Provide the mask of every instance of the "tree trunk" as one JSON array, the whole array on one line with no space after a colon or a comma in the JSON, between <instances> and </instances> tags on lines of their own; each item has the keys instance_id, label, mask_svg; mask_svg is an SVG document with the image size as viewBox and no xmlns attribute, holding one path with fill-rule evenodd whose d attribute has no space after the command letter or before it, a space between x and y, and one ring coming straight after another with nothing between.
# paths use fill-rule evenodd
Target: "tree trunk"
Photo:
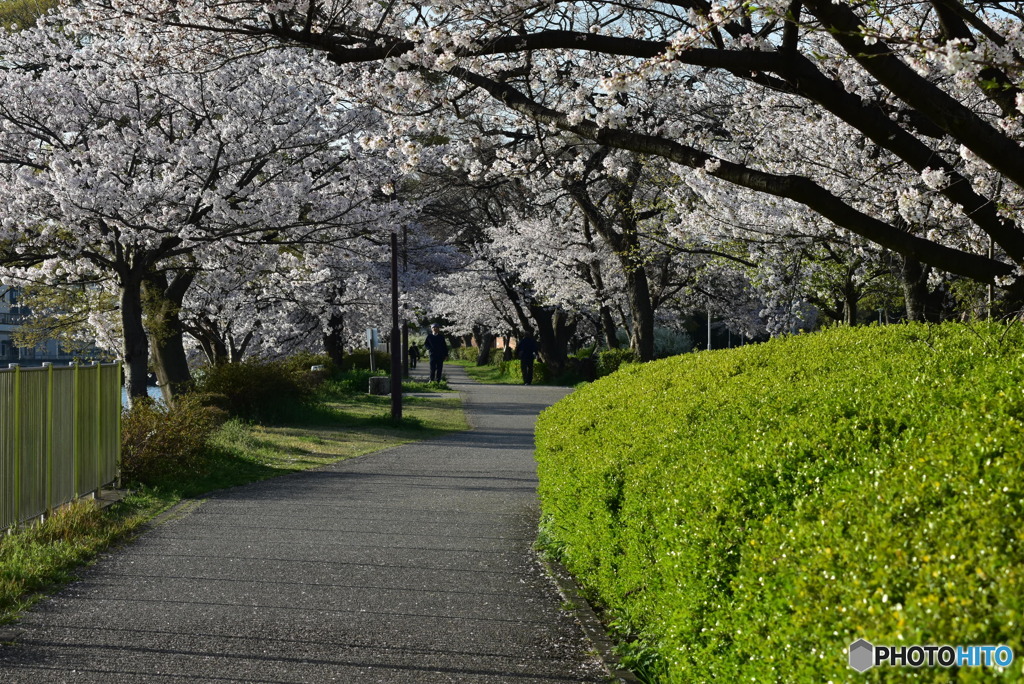
<instances>
[{"instance_id":1,"label":"tree trunk","mask_svg":"<svg viewBox=\"0 0 1024 684\"><path fill-rule=\"evenodd\" d=\"M905 257L900 275L904 294L907 319L911 321L924 321L928 320L927 304L928 300L928 289L927 285L930 268L924 265L919 261Z\"/></svg>"},{"instance_id":2,"label":"tree trunk","mask_svg":"<svg viewBox=\"0 0 1024 684\"><path fill-rule=\"evenodd\" d=\"M124 340L125 387L128 395L128 408L130 409L136 399L147 396L149 348L148 339L143 323L142 288L141 277L132 271L121 275L120 292L120 301L122 332Z\"/></svg>"},{"instance_id":3,"label":"tree trunk","mask_svg":"<svg viewBox=\"0 0 1024 684\"><path fill-rule=\"evenodd\" d=\"M617 329L609 307L605 300L605 288L600 263L596 259L589 264L586 272L589 281L594 288L600 304L599 311L601 326L608 348L615 349L620 347L617 335ZM584 217L583 227L587 248L591 253L596 254L590 227L590 220Z\"/></svg>"},{"instance_id":4,"label":"tree trunk","mask_svg":"<svg viewBox=\"0 0 1024 684\"><path fill-rule=\"evenodd\" d=\"M845 324L849 326L856 326L858 323L858 306L860 298L860 294L856 287L850 282L844 290L843 312Z\"/></svg>"},{"instance_id":5,"label":"tree trunk","mask_svg":"<svg viewBox=\"0 0 1024 684\"><path fill-rule=\"evenodd\" d=\"M477 367L488 365L490 362L491 351L494 346L495 336L489 331L477 336L479 347L478 356L476 362Z\"/></svg>"},{"instance_id":6,"label":"tree trunk","mask_svg":"<svg viewBox=\"0 0 1024 684\"><path fill-rule=\"evenodd\" d=\"M211 366L219 366L228 363L228 351L226 345L219 337L212 335L204 335L198 339L206 357Z\"/></svg>"},{"instance_id":7,"label":"tree trunk","mask_svg":"<svg viewBox=\"0 0 1024 684\"><path fill-rule=\"evenodd\" d=\"M409 349L409 326L407 321L403 321L401 328L401 348L402 370L402 378L410 378L409 369L409 357L408 353Z\"/></svg>"},{"instance_id":8,"label":"tree trunk","mask_svg":"<svg viewBox=\"0 0 1024 684\"><path fill-rule=\"evenodd\" d=\"M627 212L623 212L621 219L624 223L621 231L616 229L611 218L605 215L589 196L588 191L581 183L568 188L577 205L583 212L589 224L593 226L600 237L614 250L626 279L627 294L632 322L630 339L631 347L641 361L649 361L654 359L654 307L650 293L649 281L642 259L637 258L640 246L635 219Z\"/></svg>"},{"instance_id":9,"label":"tree trunk","mask_svg":"<svg viewBox=\"0 0 1024 684\"><path fill-rule=\"evenodd\" d=\"M568 341L571 336L558 332L565 322L560 317L556 317L556 310L534 304L530 304L531 315L536 325L537 340L540 354L551 376L561 375L565 369L568 355L567 350Z\"/></svg>"},{"instance_id":10,"label":"tree trunk","mask_svg":"<svg viewBox=\"0 0 1024 684\"><path fill-rule=\"evenodd\" d=\"M647 275L642 266L637 266L626 273L627 292L633 323L631 333L631 348L637 355L640 361L649 361L654 359L654 310L651 300Z\"/></svg>"},{"instance_id":11,"label":"tree trunk","mask_svg":"<svg viewBox=\"0 0 1024 684\"><path fill-rule=\"evenodd\" d=\"M323 336L323 345L326 353L333 363L335 364L339 371L343 369L344 349L344 318L343 314L337 313L332 313L328 320L328 331Z\"/></svg>"},{"instance_id":12,"label":"tree trunk","mask_svg":"<svg viewBox=\"0 0 1024 684\"><path fill-rule=\"evenodd\" d=\"M563 310L555 310L553 318L556 344L563 354L564 362L568 362L568 351L574 336L575 336L578 323L575 316Z\"/></svg>"},{"instance_id":13,"label":"tree trunk","mask_svg":"<svg viewBox=\"0 0 1024 684\"><path fill-rule=\"evenodd\" d=\"M251 329L242 339L239 343L233 335L228 334L228 362L234 364L241 363L250 343L251 343L254 333Z\"/></svg>"},{"instance_id":14,"label":"tree trunk","mask_svg":"<svg viewBox=\"0 0 1024 684\"><path fill-rule=\"evenodd\" d=\"M190 390L192 386L192 379L183 342L184 328L179 315L185 294L194 279L194 273L178 273L170 283L165 272L148 275L145 284L145 289L149 306L148 314L152 336L151 352L158 381L165 402L170 407L180 395Z\"/></svg>"},{"instance_id":15,"label":"tree trunk","mask_svg":"<svg viewBox=\"0 0 1024 684\"><path fill-rule=\"evenodd\" d=\"M227 348L223 336L220 332L217 323L205 315L199 315L189 324L183 324L184 331L193 338L200 346L210 366L219 366L227 362Z\"/></svg>"},{"instance_id":16,"label":"tree trunk","mask_svg":"<svg viewBox=\"0 0 1024 684\"><path fill-rule=\"evenodd\" d=\"M557 344L552 323L552 312L542 307L531 304L529 308L536 327L536 337L541 358L554 373L558 355L556 348Z\"/></svg>"},{"instance_id":17,"label":"tree trunk","mask_svg":"<svg viewBox=\"0 0 1024 684\"><path fill-rule=\"evenodd\" d=\"M602 304L599 311L604 336L609 349L618 349L620 345L617 335L617 327L612 316L610 308L606 305Z\"/></svg>"}]
</instances>

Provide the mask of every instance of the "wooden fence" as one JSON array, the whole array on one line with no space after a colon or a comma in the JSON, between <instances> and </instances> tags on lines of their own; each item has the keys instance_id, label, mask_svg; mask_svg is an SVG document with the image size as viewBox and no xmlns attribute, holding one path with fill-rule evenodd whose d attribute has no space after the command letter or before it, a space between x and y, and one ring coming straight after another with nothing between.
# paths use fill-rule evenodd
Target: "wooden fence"
<instances>
[{"instance_id":1,"label":"wooden fence","mask_svg":"<svg viewBox=\"0 0 1024 684\"><path fill-rule=\"evenodd\" d=\"M54 508L97 491L117 479L120 457L121 365L117 363L33 368L14 367L0 372L0 530L43 515Z\"/></svg>"}]
</instances>

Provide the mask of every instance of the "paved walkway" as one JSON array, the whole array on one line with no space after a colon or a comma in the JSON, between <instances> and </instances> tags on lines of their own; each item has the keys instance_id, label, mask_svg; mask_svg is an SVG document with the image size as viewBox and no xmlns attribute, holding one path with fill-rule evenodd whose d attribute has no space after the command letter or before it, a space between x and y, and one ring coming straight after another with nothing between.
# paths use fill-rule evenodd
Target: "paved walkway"
<instances>
[{"instance_id":1,"label":"paved walkway","mask_svg":"<svg viewBox=\"0 0 1024 684\"><path fill-rule=\"evenodd\" d=\"M536 413L565 394L558 388L469 384L462 367L448 366L446 373L465 401L473 430L345 461L325 468L220 492L142 536L138 541L105 557L65 590L38 605L15 626L22 632L14 644L0 646L0 682L300 682L559 682L604 681L606 677L575 622L560 607L560 598L531 555L537 517L532 429Z\"/></svg>"}]
</instances>

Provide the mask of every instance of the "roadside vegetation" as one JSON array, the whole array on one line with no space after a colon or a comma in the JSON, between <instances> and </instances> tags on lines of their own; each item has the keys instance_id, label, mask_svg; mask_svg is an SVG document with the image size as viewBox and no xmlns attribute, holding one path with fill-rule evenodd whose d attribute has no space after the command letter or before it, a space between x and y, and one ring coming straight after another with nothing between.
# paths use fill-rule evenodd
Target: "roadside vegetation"
<instances>
[{"instance_id":1,"label":"roadside vegetation","mask_svg":"<svg viewBox=\"0 0 1024 684\"><path fill-rule=\"evenodd\" d=\"M564 371L557 375L552 374L546 363L538 358L534 367L534 384L573 386L583 382L589 382L611 374L623 365L638 362L637 354L628 349L598 349L594 347L585 347L568 357ZM493 350L485 364L478 365L479 350L473 347L460 347L452 350L452 358L447 362L463 366L472 379L485 384L521 384L523 380L519 360L513 357L506 359L502 349Z\"/></svg>"},{"instance_id":2,"label":"roadside vegetation","mask_svg":"<svg viewBox=\"0 0 1024 684\"><path fill-rule=\"evenodd\" d=\"M200 379L196 391L183 397L170 409L160 403L140 402L123 418L122 451L124 484L130 492L123 500L101 512L90 500L60 510L44 521L0 538L0 624L10 622L46 592L73 578L75 568L95 558L103 550L138 533L149 520L184 499L201 497L209 492L321 466L409 442L468 428L458 398L403 398L403 418L398 424L390 418L390 398L366 394L370 371L362 368L338 373L327 364L324 372L310 373L308 369L317 358L306 357L288 362L239 364L236 368L216 369ZM444 390L443 384L409 383L404 391Z\"/></svg>"},{"instance_id":3,"label":"roadside vegetation","mask_svg":"<svg viewBox=\"0 0 1024 684\"><path fill-rule=\"evenodd\" d=\"M846 647L861 637L875 644L1007 644L1020 654L1024 648L1019 625L1024 609L1024 536L1024 326L948 323L834 329L731 350L697 353L625 368L613 376L583 387L541 415L537 430L543 545L579 579L625 643L629 664L650 681L845 681L859 678L847 665ZM989 677L990 670L923 668L912 675L941 681Z\"/></svg>"}]
</instances>

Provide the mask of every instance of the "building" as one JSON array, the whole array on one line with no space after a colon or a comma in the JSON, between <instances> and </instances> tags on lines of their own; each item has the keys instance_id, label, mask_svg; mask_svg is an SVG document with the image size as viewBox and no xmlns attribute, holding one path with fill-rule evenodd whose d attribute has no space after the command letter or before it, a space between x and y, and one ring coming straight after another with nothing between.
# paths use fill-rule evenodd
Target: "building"
<instances>
[{"instance_id":1,"label":"building","mask_svg":"<svg viewBox=\"0 0 1024 684\"><path fill-rule=\"evenodd\" d=\"M20 292L18 288L0 285L0 369L13 363L25 366L38 366L45 362L66 363L76 360L79 356L61 349L60 344L55 340L47 340L33 348L18 347L12 336L29 312L27 308L20 305Z\"/></svg>"}]
</instances>

